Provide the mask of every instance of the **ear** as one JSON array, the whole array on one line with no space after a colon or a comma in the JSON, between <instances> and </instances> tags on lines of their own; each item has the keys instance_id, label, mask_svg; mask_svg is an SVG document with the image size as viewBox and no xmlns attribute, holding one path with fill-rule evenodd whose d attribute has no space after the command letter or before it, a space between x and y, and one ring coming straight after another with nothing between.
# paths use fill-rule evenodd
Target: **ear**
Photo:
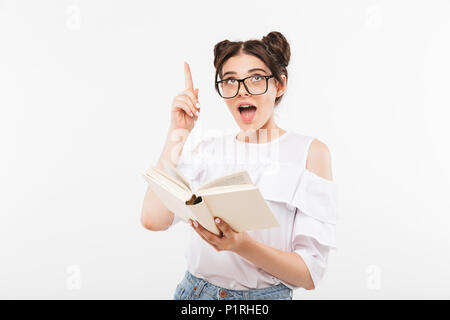
<instances>
[{"instance_id":1,"label":"ear","mask_svg":"<svg viewBox=\"0 0 450 320\"><path fill-rule=\"evenodd\" d=\"M283 74L282 73L281 77L283 81L284 82L281 82L277 81L277 94L276 96L277 98L284 94L285 90L286 92L287 84L287 79L285 75Z\"/></svg>"}]
</instances>

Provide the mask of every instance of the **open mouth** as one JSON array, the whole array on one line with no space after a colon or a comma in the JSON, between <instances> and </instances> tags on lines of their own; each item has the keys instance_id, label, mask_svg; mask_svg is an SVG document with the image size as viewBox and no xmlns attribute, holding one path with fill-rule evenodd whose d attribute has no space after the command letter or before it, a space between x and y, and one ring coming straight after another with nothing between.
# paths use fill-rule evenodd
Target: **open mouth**
<instances>
[{"instance_id":1,"label":"open mouth","mask_svg":"<svg viewBox=\"0 0 450 320\"><path fill-rule=\"evenodd\" d=\"M238 107L241 117L242 120L247 123L252 122L255 116L257 108L253 105L242 105Z\"/></svg>"}]
</instances>

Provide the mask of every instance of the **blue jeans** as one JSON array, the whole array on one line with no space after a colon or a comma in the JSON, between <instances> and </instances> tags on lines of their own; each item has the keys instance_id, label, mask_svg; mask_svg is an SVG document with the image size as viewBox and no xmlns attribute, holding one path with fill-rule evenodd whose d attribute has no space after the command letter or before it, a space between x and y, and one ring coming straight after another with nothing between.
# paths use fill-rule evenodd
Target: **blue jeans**
<instances>
[{"instance_id":1,"label":"blue jeans","mask_svg":"<svg viewBox=\"0 0 450 320\"><path fill-rule=\"evenodd\" d=\"M240 290L233 290L216 286L201 278L199 278L193 275L187 270L183 279L177 286L174 296L174 300L292 300L292 289L286 286L282 283L274 286L260 289Z\"/></svg>"}]
</instances>

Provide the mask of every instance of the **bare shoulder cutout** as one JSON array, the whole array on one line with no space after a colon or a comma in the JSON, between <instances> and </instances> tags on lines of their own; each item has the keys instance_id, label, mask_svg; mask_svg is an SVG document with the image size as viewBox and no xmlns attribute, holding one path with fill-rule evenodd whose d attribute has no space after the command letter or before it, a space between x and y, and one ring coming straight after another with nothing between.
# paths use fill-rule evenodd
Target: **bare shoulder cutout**
<instances>
[{"instance_id":1,"label":"bare shoulder cutout","mask_svg":"<svg viewBox=\"0 0 450 320\"><path fill-rule=\"evenodd\" d=\"M332 181L331 156L330 152L327 146L322 142L316 139L314 139L310 145L308 152L306 164L306 169L323 178Z\"/></svg>"}]
</instances>

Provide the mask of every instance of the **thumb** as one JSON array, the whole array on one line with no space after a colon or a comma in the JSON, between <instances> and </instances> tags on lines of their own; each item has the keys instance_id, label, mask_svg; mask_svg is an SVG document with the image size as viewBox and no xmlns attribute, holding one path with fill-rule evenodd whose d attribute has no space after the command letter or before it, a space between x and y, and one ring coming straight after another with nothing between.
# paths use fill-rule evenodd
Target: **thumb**
<instances>
[{"instance_id":1,"label":"thumb","mask_svg":"<svg viewBox=\"0 0 450 320\"><path fill-rule=\"evenodd\" d=\"M198 88L194 90L194 93L196 96L198 100L198 95L199 89Z\"/></svg>"},{"instance_id":2,"label":"thumb","mask_svg":"<svg viewBox=\"0 0 450 320\"><path fill-rule=\"evenodd\" d=\"M216 217L214 220L216 224L220 231L222 231L225 236L232 234L233 230L227 223L220 218Z\"/></svg>"}]
</instances>

